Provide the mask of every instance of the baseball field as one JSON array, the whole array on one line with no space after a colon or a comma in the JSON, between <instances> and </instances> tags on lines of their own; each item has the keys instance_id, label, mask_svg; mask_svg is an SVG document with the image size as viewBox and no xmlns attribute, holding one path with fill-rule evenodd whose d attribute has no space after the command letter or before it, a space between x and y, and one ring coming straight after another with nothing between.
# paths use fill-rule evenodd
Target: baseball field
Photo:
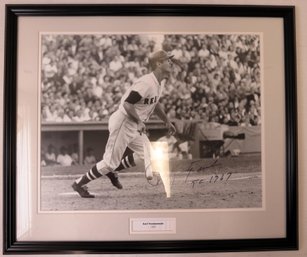
<instances>
[{"instance_id":1,"label":"baseball field","mask_svg":"<svg viewBox=\"0 0 307 257\"><path fill-rule=\"evenodd\" d=\"M236 208L262 208L262 186L261 157L259 153L252 155L241 155L237 157L221 158L217 159L185 160L171 161L167 187L158 174L149 183L145 178L143 165L131 168L119 173L120 180L123 185L123 189L119 190L112 186L108 178L104 176L88 184L88 188L91 193L95 194L95 198L90 199L80 198L78 194L72 190L71 185L75 179L84 174L91 167L79 165L67 167L54 166L41 168L40 189L40 211L92 211L115 210L142 210L171 209L213 209Z\"/></svg>"}]
</instances>

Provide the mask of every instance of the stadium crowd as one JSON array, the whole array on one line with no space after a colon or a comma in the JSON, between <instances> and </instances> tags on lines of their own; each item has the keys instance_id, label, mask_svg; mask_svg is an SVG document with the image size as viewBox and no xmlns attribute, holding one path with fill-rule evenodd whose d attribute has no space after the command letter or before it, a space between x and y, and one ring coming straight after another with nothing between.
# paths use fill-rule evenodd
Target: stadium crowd
<instances>
[{"instance_id":1,"label":"stadium crowd","mask_svg":"<svg viewBox=\"0 0 307 257\"><path fill-rule=\"evenodd\" d=\"M180 61L181 67L175 66L175 71L171 76L166 84L165 90L161 101L168 116L172 119L186 120L197 119L235 126L252 126L261 124L260 77L260 37L256 35L215 34L209 35L162 35L158 36L132 35L52 35L42 35L42 62L41 109L43 122L65 122L96 121L106 120L116 110L122 95L131 84L140 76L150 71L148 56L154 51L160 48L172 53L176 59Z\"/></svg>"}]
</instances>

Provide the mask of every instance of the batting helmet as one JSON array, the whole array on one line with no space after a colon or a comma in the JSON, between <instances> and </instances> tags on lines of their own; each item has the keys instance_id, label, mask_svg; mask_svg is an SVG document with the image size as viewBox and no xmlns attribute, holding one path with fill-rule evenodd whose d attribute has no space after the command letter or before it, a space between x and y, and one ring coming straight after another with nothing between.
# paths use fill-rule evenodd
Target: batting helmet
<instances>
[{"instance_id":1,"label":"batting helmet","mask_svg":"<svg viewBox=\"0 0 307 257\"><path fill-rule=\"evenodd\" d=\"M170 59L174 57L174 55L172 55L163 50L160 50L152 54L150 58L149 59L150 66L154 69L156 68L157 61L158 62L163 62L165 60Z\"/></svg>"}]
</instances>

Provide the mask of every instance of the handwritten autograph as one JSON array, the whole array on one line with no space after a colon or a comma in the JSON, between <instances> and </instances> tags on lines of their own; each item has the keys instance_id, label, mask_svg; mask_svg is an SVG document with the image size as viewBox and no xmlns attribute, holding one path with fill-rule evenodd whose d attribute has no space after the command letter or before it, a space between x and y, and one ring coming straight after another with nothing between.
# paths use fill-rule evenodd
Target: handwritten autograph
<instances>
[{"instance_id":1,"label":"handwritten autograph","mask_svg":"<svg viewBox=\"0 0 307 257\"><path fill-rule=\"evenodd\" d=\"M209 181L203 178L199 179L194 179L190 180L190 184L191 183L193 188L196 186L194 185L199 185L207 182L210 183L215 183L219 181L228 181L232 174L231 172L227 172L220 174L216 174L211 176ZM201 161L202 160L197 160L192 162L191 163L191 164L187 171L188 171L188 173L185 180L186 183L189 183L189 178L192 171L195 172L200 172L205 170L213 166L214 166L217 161L217 160L207 166L200 166L199 168L195 169L193 168L193 164L194 164Z\"/></svg>"},{"instance_id":2,"label":"handwritten autograph","mask_svg":"<svg viewBox=\"0 0 307 257\"><path fill-rule=\"evenodd\" d=\"M187 169L187 174L185 178L184 183L189 184L191 184L192 188L193 188L198 185L200 185L206 183L216 183L220 181L228 181L232 175L232 173L231 172L227 172L227 170L224 172L219 174L215 174L209 177L203 178L192 179L190 176L192 173L205 171L206 170L211 167L212 167L216 164L217 160L215 160L207 166L201 166L197 168L194 167L196 163L201 161L203 160L195 160L197 161L192 161L190 165ZM161 183L161 179L159 176L156 184L149 183L153 186L157 186ZM176 180L175 176L174 175L170 184L174 185Z\"/></svg>"}]
</instances>

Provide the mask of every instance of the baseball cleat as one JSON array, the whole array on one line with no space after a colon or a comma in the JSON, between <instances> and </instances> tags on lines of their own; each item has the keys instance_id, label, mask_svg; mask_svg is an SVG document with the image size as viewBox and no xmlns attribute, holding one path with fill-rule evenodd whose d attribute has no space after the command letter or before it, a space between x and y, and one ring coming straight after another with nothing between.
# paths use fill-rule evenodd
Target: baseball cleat
<instances>
[{"instance_id":1,"label":"baseball cleat","mask_svg":"<svg viewBox=\"0 0 307 257\"><path fill-rule=\"evenodd\" d=\"M73 190L77 192L82 198L94 198L95 196L89 193L86 187L83 186L83 187L79 185L78 185L75 181L72 185Z\"/></svg>"},{"instance_id":2,"label":"baseball cleat","mask_svg":"<svg viewBox=\"0 0 307 257\"><path fill-rule=\"evenodd\" d=\"M122 189L123 187L121 183L119 182L118 175L116 173L112 172L108 172L106 175L110 180L113 186L119 189Z\"/></svg>"}]
</instances>

